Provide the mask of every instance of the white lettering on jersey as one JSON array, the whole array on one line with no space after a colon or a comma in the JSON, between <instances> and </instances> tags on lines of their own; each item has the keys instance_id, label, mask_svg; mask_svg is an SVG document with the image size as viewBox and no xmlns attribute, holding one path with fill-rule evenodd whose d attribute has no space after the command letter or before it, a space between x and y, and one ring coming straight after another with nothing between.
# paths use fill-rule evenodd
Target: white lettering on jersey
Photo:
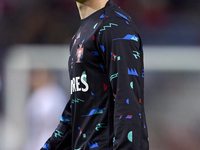
<instances>
[{"instance_id":1,"label":"white lettering on jersey","mask_svg":"<svg viewBox=\"0 0 200 150\"><path fill-rule=\"evenodd\" d=\"M87 92L89 90L89 86L87 82L86 83L87 75L86 74L82 74L81 77L77 76L79 77L74 77L71 81L71 94L74 92L78 91ZM81 82L84 86L85 87L79 87L81 86Z\"/></svg>"},{"instance_id":2,"label":"white lettering on jersey","mask_svg":"<svg viewBox=\"0 0 200 150\"><path fill-rule=\"evenodd\" d=\"M80 77L76 77L76 87L77 91L81 91L81 88L79 87L80 85L80 81L79 83Z\"/></svg>"},{"instance_id":3,"label":"white lettering on jersey","mask_svg":"<svg viewBox=\"0 0 200 150\"><path fill-rule=\"evenodd\" d=\"M71 94L76 91L75 83L75 79L74 77L71 81Z\"/></svg>"},{"instance_id":4,"label":"white lettering on jersey","mask_svg":"<svg viewBox=\"0 0 200 150\"><path fill-rule=\"evenodd\" d=\"M89 86L85 80L84 81L84 77L86 80L87 76L86 74L82 74L81 78L81 82L85 85L85 88L82 88L83 93L84 92L87 92L89 88Z\"/></svg>"}]
</instances>

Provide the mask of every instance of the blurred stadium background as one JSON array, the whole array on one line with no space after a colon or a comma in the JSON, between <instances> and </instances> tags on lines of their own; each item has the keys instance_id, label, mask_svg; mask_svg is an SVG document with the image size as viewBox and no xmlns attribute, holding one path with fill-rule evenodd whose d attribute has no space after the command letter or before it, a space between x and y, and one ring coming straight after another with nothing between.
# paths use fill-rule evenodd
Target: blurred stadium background
<instances>
[{"instance_id":1,"label":"blurred stadium background","mask_svg":"<svg viewBox=\"0 0 200 150\"><path fill-rule=\"evenodd\" d=\"M69 96L69 82L67 70L68 66L69 44L71 38L78 28L80 23L77 9L74 0L0 0L0 150L37 150L51 134L56 125L59 121L59 117L65 104L68 100ZM200 133L199 129L200 123L200 29L200 0L153 0L149 1L143 0L113 0L126 12L131 16L139 29L143 38L145 53L145 105L148 124L150 144L150 150L199 150L200 144Z\"/></svg>"}]
</instances>

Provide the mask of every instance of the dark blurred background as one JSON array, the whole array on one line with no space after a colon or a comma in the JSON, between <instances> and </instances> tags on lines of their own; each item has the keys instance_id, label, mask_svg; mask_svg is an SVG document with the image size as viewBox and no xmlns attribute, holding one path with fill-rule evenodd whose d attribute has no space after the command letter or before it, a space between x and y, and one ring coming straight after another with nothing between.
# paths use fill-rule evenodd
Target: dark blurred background
<instances>
[{"instance_id":1,"label":"dark blurred background","mask_svg":"<svg viewBox=\"0 0 200 150\"><path fill-rule=\"evenodd\" d=\"M76 6L74 0L33 0L35 1L27 0L0 0L0 43L2 48L9 45L22 43L25 44L58 44L69 43L72 36L79 26L79 18ZM113 0L117 4L131 16L139 29L142 35L145 44L150 45L200 45L200 4L200 0L152 0L148 1L142 0Z\"/></svg>"},{"instance_id":2,"label":"dark blurred background","mask_svg":"<svg viewBox=\"0 0 200 150\"><path fill-rule=\"evenodd\" d=\"M13 143L14 147L9 145L10 136L8 135L12 132L16 132L16 137L21 131L16 131L18 127L13 127L12 118L8 121L9 115L10 102L15 101L6 97L6 95L13 95L6 90L10 82L7 69L9 65L11 58L19 58L19 62L23 57L18 57L18 55L23 56L25 52L16 52L20 49L27 49L27 52L31 51L29 46L37 45L42 46L57 46L68 45L72 37L80 25L80 19L76 5L73 0L0 0L0 134L0 150L18 150L27 149L27 143L31 141L23 141L30 136L28 132L29 128L24 131L22 141ZM188 67L188 69L182 70L177 69L171 70L159 70L147 69L145 82L146 86L146 106L151 146L150 150L199 150L200 144L200 134L197 127L200 125L200 117L194 117L199 113L200 105L197 101L200 101L199 94L200 87L199 70L193 70ZM160 51L164 51L171 47L179 47L178 51L185 47L187 52L186 56L191 57L189 50L196 52L200 50L200 0L112 0L118 5L127 13L131 16L139 30L143 39L144 46L149 47L160 47ZM40 71L45 71L48 67L48 71L53 72L53 82L57 83L65 92L67 97L69 89L66 85L70 81L65 81L68 76L65 69L53 67L43 64L32 65L36 67L26 69L27 79L31 78L31 73L39 67ZM30 83L28 83L26 99L33 94ZM18 73L14 72L12 79L16 76L23 76L24 69ZM41 54L39 49L37 53L38 56L34 57L34 61L38 62L37 58ZM25 45L25 47L15 49L20 45ZM177 62L180 60L181 54L177 56ZM174 117L173 113L181 115ZM7 128L7 124L12 124L12 126ZM11 138L11 141L16 141L16 138ZM26 103L19 106L26 107ZM49 57L47 52L44 56ZM27 126L32 121L28 121ZM52 57L55 55L52 51ZM192 105L189 101L193 101ZM21 120L25 122L27 119ZM31 53L31 56L36 55ZM200 64L196 63L198 67Z\"/></svg>"}]
</instances>

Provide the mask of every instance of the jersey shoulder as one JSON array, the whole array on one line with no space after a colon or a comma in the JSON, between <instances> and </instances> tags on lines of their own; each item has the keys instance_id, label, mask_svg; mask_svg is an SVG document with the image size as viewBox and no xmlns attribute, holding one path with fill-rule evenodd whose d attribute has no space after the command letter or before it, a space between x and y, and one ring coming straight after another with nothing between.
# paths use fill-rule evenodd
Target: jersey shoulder
<instances>
[{"instance_id":1,"label":"jersey shoulder","mask_svg":"<svg viewBox=\"0 0 200 150\"><path fill-rule=\"evenodd\" d=\"M112 6L106 8L105 10L105 14L102 15L104 18L101 24L101 27L111 26L110 28L111 31L117 28L111 28L113 26L117 26L118 28L117 27L118 32L120 30L131 30L131 31L139 34L139 32L132 19L128 14L123 11L120 7L116 5L112 5Z\"/></svg>"}]
</instances>

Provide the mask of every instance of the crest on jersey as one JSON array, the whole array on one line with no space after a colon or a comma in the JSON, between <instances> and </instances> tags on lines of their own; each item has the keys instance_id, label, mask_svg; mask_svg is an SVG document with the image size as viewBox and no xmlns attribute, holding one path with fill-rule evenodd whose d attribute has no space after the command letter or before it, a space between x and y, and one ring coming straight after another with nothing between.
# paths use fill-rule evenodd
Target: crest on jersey
<instances>
[{"instance_id":1,"label":"crest on jersey","mask_svg":"<svg viewBox=\"0 0 200 150\"><path fill-rule=\"evenodd\" d=\"M77 59L76 63L80 63L81 61L80 60L82 59L83 55L84 48L82 46L84 45L80 44L78 50L77 48L76 55Z\"/></svg>"}]
</instances>

